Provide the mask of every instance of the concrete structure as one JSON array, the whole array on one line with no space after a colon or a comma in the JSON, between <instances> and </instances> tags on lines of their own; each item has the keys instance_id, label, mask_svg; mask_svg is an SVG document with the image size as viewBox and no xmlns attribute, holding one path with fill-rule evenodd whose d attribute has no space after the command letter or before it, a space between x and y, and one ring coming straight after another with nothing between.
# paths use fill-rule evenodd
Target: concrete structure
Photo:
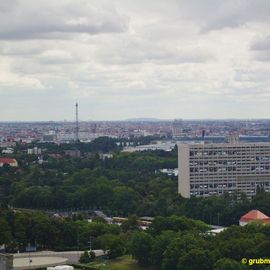
<instances>
[{"instance_id":1,"label":"concrete structure","mask_svg":"<svg viewBox=\"0 0 270 270\"><path fill-rule=\"evenodd\" d=\"M65 264L68 260L67 258L61 257L37 257L39 256L30 257L26 255L26 257L16 258L14 258L13 266L13 270L20 270L35 269L44 268L50 266L61 265Z\"/></svg>"},{"instance_id":2,"label":"concrete structure","mask_svg":"<svg viewBox=\"0 0 270 270\"><path fill-rule=\"evenodd\" d=\"M71 264L77 264L79 261L81 255L85 251L72 251L58 252L48 251L44 251L42 252L36 252L13 254L14 258L13 266L13 270L34 269L42 268L51 266ZM103 250L93 250L93 252L95 252L96 257L104 256L105 254ZM30 258L31 262L28 262ZM8 269L6 270L10 270L12 269ZM2 270L1 267L0 270ZM31 267L28 266L30 265Z\"/></svg>"},{"instance_id":3,"label":"concrete structure","mask_svg":"<svg viewBox=\"0 0 270 270\"><path fill-rule=\"evenodd\" d=\"M65 265L60 265L62 266L48 267L47 266L47 270L74 270L74 267L73 266Z\"/></svg>"},{"instance_id":4,"label":"concrete structure","mask_svg":"<svg viewBox=\"0 0 270 270\"><path fill-rule=\"evenodd\" d=\"M255 195L258 187L263 188L266 192L270 192L270 143L231 143L209 144L197 143L199 144L186 144L182 143L178 145L178 166L179 170L178 181L178 191L183 197L188 198L192 195L198 196L221 195L225 193L241 192L246 193L248 197Z\"/></svg>"},{"instance_id":5,"label":"concrete structure","mask_svg":"<svg viewBox=\"0 0 270 270\"><path fill-rule=\"evenodd\" d=\"M256 210L251 210L240 218L239 223L240 226L244 226L249 223L255 221L267 224L270 224L270 217L269 217L261 212L262 211Z\"/></svg>"},{"instance_id":6,"label":"concrete structure","mask_svg":"<svg viewBox=\"0 0 270 270\"><path fill-rule=\"evenodd\" d=\"M11 255L5 254L1 254L0 252L0 270L12 270L13 268L13 256Z\"/></svg>"}]
</instances>

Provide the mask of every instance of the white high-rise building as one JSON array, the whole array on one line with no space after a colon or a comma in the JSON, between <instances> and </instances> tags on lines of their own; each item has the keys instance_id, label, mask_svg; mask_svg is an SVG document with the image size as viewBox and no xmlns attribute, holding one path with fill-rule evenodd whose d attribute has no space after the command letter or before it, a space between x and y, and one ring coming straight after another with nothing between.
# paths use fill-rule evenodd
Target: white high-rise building
<instances>
[{"instance_id":1,"label":"white high-rise building","mask_svg":"<svg viewBox=\"0 0 270 270\"><path fill-rule=\"evenodd\" d=\"M206 144L188 144L182 143L178 145L178 166L179 170L178 179L178 192L184 197L188 198L192 195L199 196L220 195L224 193L242 192L247 194L248 198L254 195L259 187L268 192L270 191L270 143L238 143Z\"/></svg>"}]
</instances>

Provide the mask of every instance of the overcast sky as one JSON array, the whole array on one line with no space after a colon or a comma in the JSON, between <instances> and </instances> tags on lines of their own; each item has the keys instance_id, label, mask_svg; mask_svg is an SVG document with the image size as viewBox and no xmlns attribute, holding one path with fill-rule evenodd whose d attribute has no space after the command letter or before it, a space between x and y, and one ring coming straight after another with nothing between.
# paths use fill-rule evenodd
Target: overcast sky
<instances>
[{"instance_id":1,"label":"overcast sky","mask_svg":"<svg viewBox=\"0 0 270 270\"><path fill-rule=\"evenodd\" d=\"M43 0L0 0L0 121L19 120L73 120L75 116L75 101L79 102L80 120L113 120L142 117L150 117L167 119L182 118L270 118L270 0L110 0Z\"/></svg>"}]
</instances>

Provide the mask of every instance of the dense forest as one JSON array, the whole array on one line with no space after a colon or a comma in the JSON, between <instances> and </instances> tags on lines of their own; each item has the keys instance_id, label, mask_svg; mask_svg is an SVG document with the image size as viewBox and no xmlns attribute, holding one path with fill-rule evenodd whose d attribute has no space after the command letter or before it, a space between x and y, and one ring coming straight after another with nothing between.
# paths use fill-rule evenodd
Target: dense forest
<instances>
[{"instance_id":1,"label":"dense forest","mask_svg":"<svg viewBox=\"0 0 270 270\"><path fill-rule=\"evenodd\" d=\"M86 149L95 149L82 157L74 158L62 154L67 146L51 144L46 145L49 152L61 153L61 157L51 156L44 152L44 163L38 164L33 155L18 153L14 156L19 160L19 168L13 168L6 166L0 169L0 188L3 194L1 198L3 203L16 207L48 210L49 209L87 209L94 210L99 209L112 216L117 215L126 216L134 214L138 216L158 216L181 215L201 220L209 224L226 225L237 224L240 216L252 209L258 209L270 216L270 194L261 191L250 201L244 195L228 194L218 197L197 198L185 199L180 197L177 192L177 177L164 174L158 171L162 168L177 168L177 154L176 147L172 152L152 151L129 153L114 151L117 147L115 140L107 138L101 138L89 144L79 144ZM99 152L113 151L113 158L100 158ZM76 147L72 145L68 148ZM103 145L107 145L106 150Z\"/></svg>"},{"instance_id":2,"label":"dense forest","mask_svg":"<svg viewBox=\"0 0 270 270\"><path fill-rule=\"evenodd\" d=\"M113 139L103 138L89 144L62 145L46 144L41 146L47 149L43 155L43 162L38 162L37 156L25 154L26 146L18 146L14 156L20 164L16 169L5 165L0 170L0 245L5 244L8 252L23 251L28 244L36 245L38 249L67 250L89 250L89 242L91 238L92 248L107 250L109 258L115 258L124 254L131 254L141 266L159 270L189 269L216 270L228 270L251 269L250 266L241 264L241 258L263 258L269 256L270 244L270 225L251 224L245 227L236 226L241 215L252 209L258 209L270 216L270 194L261 190L250 200L243 194L227 194L217 197L183 199L177 192L177 177L159 172L164 168L177 168L177 148L170 152L154 151L127 153L119 152L120 148ZM89 224L81 215L64 218L50 216L38 210L72 211L85 209L92 210L101 210L110 216L125 216L129 219L121 226L108 224L103 220L98 218ZM156 219L145 232L138 228L137 216L152 216ZM230 226L228 229L216 236L209 233L210 228L207 224ZM82 157L71 157L63 153L67 149L80 149ZM111 158L104 158L99 154L108 152L114 153ZM265 265L252 266L252 269L267 269Z\"/></svg>"},{"instance_id":3,"label":"dense forest","mask_svg":"<svg viewBox=\"0 0 270 270\"><path fill-rule=\"evenodd\" d=\"M269 258L270 242L270 225L264 226L256 223L243 227L233 225L216 236L210 235L204 232L204 227L197 224L188 225L178 217L163 218L159 217L153 224L147 232L137 232L133 234L130 245L130 251L142 266L151 266L157 270L192 270L196 269L205 270L230 270L253 269L270 269L269 265L253 265L251 258Z\"/></svg>"},{"instance_id":4,"label":"dense forest","mask_svg":"<svg viewBox=\"0 0 270 270\"><path fill-rule=\"evenodd\" d=\"M77 218L69 218L61 219L49 216L43 213L35 211L10 210L1 206L0 229L0 244L6 243L7 251L13 252L19 250L23 251L27 243L34 244L40 249L63 250L89 250L89 239L91 239L93 249L106 249L109 260L130 253L144 269L161 270L191 270L195 269L208 270L221 270L268 269L267 264L261 265L252 265L252 259L261 258L268 258L270 247L270 226L257 223L250 224L244 227L234 225L217 235L210 234L208 225L200 221L178 216L157 217L146 231L139 230L136 217L132 216L121 226L105 224L100 218L91 223ZM248 260L242 263L243 258Z\"/></svg>"}]
</instances>

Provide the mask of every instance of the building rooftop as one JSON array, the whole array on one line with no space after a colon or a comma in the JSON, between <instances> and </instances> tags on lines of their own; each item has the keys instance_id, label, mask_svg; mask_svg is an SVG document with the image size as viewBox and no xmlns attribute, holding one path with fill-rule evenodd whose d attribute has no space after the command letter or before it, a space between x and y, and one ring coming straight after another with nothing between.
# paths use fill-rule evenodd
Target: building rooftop
<instances>
[{"instance_id":1,"label":"building rooftop","mask_svg":"<svg viewBox=\"0 0 270 270\"><path fill-rule=\"evenodd\" d=\"M7 164L9 164L17 162L14 158L2 157L0 157L0 163Z\"/></svg>"},{"instance_id":2,"label":"building rooftop","mask_svg":"<svg viewBox=\"0 0 270 270\"><path fill-rule=\"evenodd\" d=\"M258 210L252 210L250 211L241 217L240 220L241 222L245 222L256 221L256 220L265 222L270 223L270 217L269 217L260 211Z\"/></svg>"}]
</instances>

